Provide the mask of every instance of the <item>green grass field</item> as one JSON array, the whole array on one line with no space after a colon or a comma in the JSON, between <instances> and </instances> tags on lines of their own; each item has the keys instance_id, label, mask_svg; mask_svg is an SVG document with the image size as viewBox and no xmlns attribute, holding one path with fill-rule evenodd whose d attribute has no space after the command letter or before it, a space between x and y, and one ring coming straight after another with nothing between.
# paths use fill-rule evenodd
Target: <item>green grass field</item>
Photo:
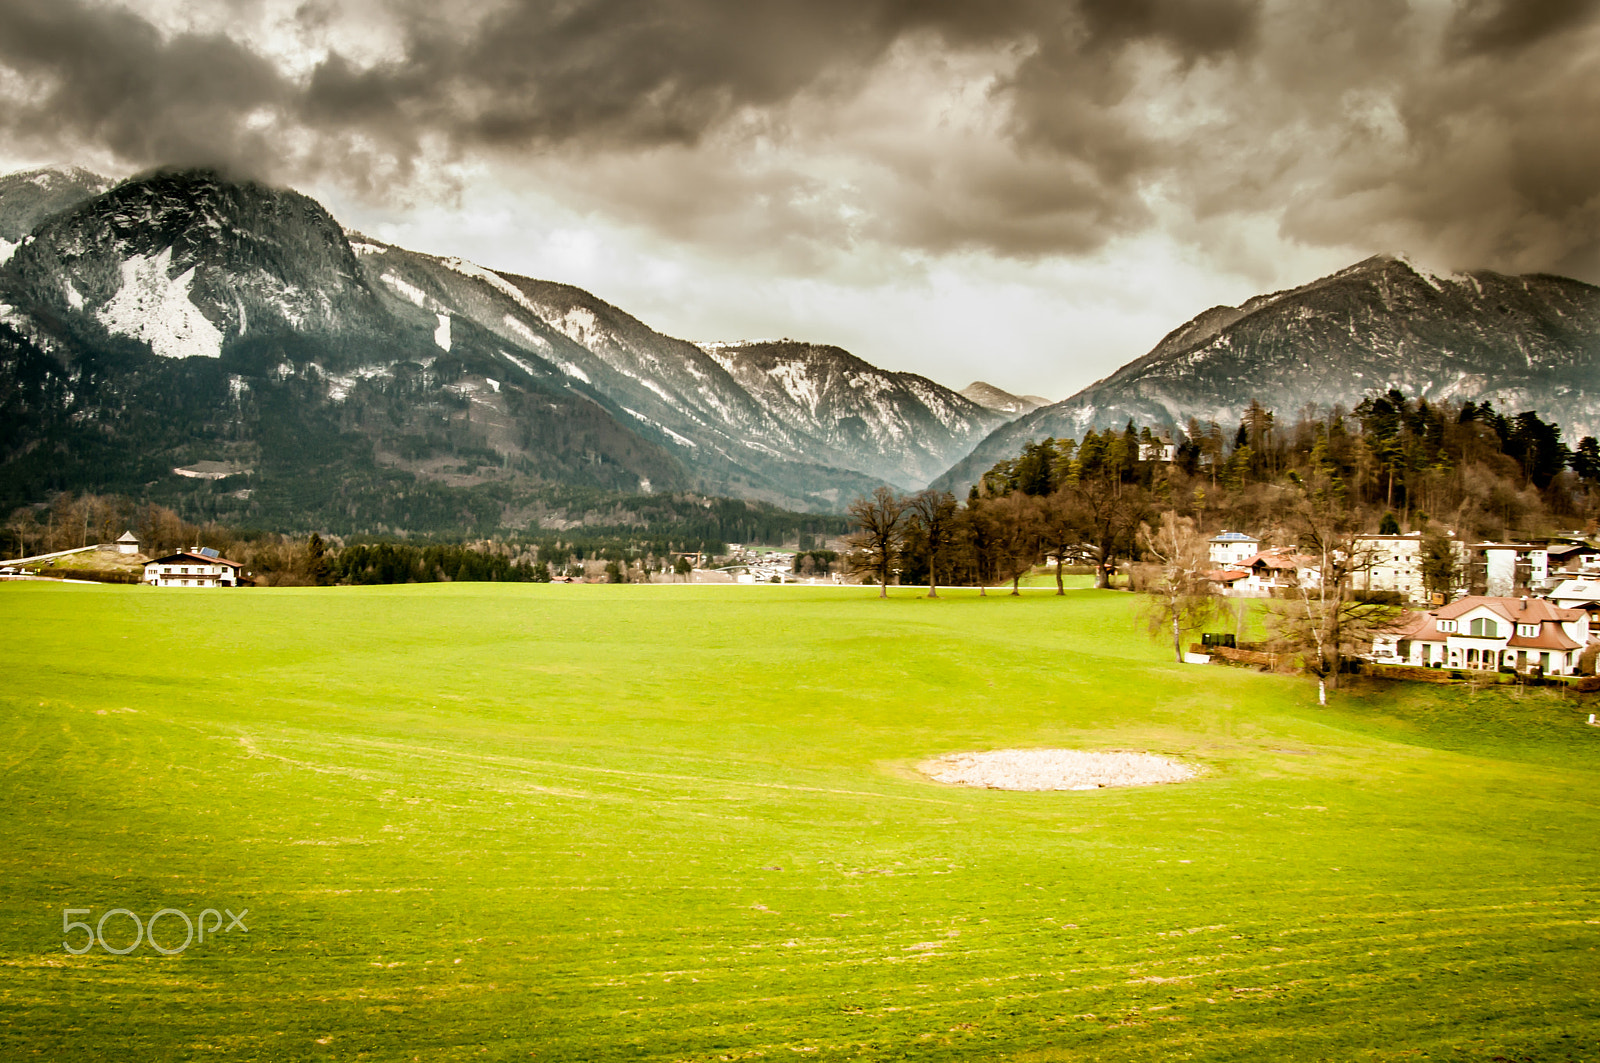
<instances>
[{"instance_id":1,"label":"green grass field","mask_svg":"<svg viewBox=\"0 0 1600 1063\"><path fill-rule=\"evenodd\" d=\"M1304 680L1173 664L1143 636L1130 595L1113 592L875 599L873 589L483 585L199 593L27 583L0 585L0 873L0 1056L9 1059L521 1059L1514 1060L1600 1060L1600 730L1582 722L1593 703L1403 686L1339 695L1322 711ZM956 750L1055 745L1175 753L1204 768L1201 780L1169 787L1033 794L946 788L915 774L921 759ZM62 911L249 911L247 917L177 955L66 951ZM114 947L133 941L132 922L114 915L104 931ZM157 938L175 948L184 927L169 915Z\"/></svg>"}]
</instances>

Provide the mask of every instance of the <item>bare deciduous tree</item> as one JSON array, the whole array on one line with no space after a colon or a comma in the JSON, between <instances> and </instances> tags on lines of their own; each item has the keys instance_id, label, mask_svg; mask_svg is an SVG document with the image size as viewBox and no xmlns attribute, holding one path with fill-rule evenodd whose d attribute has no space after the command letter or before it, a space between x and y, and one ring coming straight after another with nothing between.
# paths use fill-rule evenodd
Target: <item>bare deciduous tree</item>
<instances>
[{"instance_id":1,"label":"bare deciduous tree","mask_svg":"<svg viewBox=\"0 0 1600 1063\"><path fill-rule=\"evenodd\" d=\"M1139 545L1144 554L1159 567L1159 576L1148 589L1146 612L1151 638L1159 638L1170 632L1176 662L1183 663L1183 637L1185 632L1196 630L1223 613L1224 607L1213 582L1206 577L1210 566L1206 539L1196 529L1193 521L1170 511L1163 513L1157 527L1143 526L1139 534Z\"/></svg>"},{"instance_id":2,"label":"bare deciduous tree","mask_svg":"<svg viewBox=\"0 0 1600 1063\"><path fill-rule=\"evenodd\" d=\"M948 550L956 534L957 512L955 497L949 492L939 492L928 489L906 500L912 520L919 524L928 554L928 598L937 598L937 578L940 559Z\"/></svg>"},{"instance_id":3,"label":"bare deciduous tree","mask_svg":"<svg viewBox=\"0 0 1600 1063\"><path fill-rule=\"evenodd\" d=\"M1361 529L1356 517L1337 494L1313 479L1293 518L1300 550L1314 570L1314 576L1296 578L1285 599L1272 603L1266 618L1272 641L1280 650L1299 655L1307 671L1317 677L1319 705L1325 705L1327 687L1336 686L1343 662L1371 644L1376 634L1390 628L1401 609L1394 605L1357 599L1353 587L1353 574L1371 567L1371 548L1357 538Z\"/></svg>"},{"instance_id":4,"label":"bare deciduous tree","mask_svg":"<svg viewBox=\"0 0 1600 1063\"><path fill-rule=\"evenodd\" d=\"M1040 507L1037 499L1019 491L987 501L982 506L983 515L990 521L1003 577L1010 579L1013 585L1012 595L1020 595L1019 580L1038 560L1040 548Z\"/></svg>"},{"instance_id":5,"label":"bare deciduous tree","mask_svg":"<svg viewBox=\"0 0 1600 1063\"><path fill-rule=\"evenodd\" d=\"M870 497L858 498L849 505L848 512L857 530L846 539L850 549L846 559L849 570L859 577L869 577L880 585L880 598L886 598L888 583L894 572L903 536L907 503L887 487L878 487Z\"/></svg>"}]
</instances>

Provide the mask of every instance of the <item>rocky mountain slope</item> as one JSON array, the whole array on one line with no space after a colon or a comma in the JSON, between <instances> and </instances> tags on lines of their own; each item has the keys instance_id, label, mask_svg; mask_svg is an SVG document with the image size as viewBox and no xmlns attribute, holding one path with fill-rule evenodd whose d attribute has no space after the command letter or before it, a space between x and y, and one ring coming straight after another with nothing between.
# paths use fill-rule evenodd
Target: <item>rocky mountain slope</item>
<instances>
[{"instance_id":1,"label":"rocky mountain slope","mask_svg":"<svg viewBox=\"0 0 1600 1063\"><path fill-rule=\"evenodd\" d=\"M26 236L43 220L106 190L113 184L110 180L80 168L32 170L0 176L0 263L8 259Z\"/></svg>"},{"instance_id":2,"label":"rocky mountain slope","mask_svg":"<svg viewBox=\"0 0 1600 1063\"><path fill-rule=\"evenodd\" d=\"M14 219L11 255L0 271L0 371L11 385L6 413L18 423L0 472L15 494L43 490L44 482L100 490L177 475L197 461L251 480L243 492L317 481L323 493L347 490L351 481L472 487L548 483L644 492L687 489L829 511L879 483L921 487L1005 418L923 378L877 370L842 350L789 343L699 346L667 337L581 289L412 252L346 232L314 201L295 193L197 171L160 171L111 186L89 174L27 175L0 186L0 219Z\"/></svg>"},{"instance_id":3,"label":"rocky mountain slope","mask_svg":"<svg viewBox=\"0 0 1600 1063\"><path fill-rule=\"evenodd\" d=\"M975 381L958 392L964 397L985 408L1014 417L1022 415L1042 406L1049 405L1050 400L1034 395L1017 396L982 381Z\"/></svg>"},{"instance_id":4,"label":"rocky mountain slope","mask_svg":"<svg viewBox=\"0 0 1600 1063\"><path fill-rule=\"evenodd\" d=\"M903 487L920 487L948 467L949 456L960 455L1002 418L922 376L879 370L840 348L781 340L705 344L705 350L759 406L772 429L805 441L808 451L827 464L853 468Z\"/></svg>"},{"instance_id":5,"label":"rocky mountain slope","mask_svg":"<svg viewBox=\"0 0 1600 1063\"><path fill-rule=\"evenodd\" d=\"M1600 433L1600 288L1550 275L1508 276L1485 270L1459 274L1435 274L1399 256L1378 256L1301 287L1252 299L1238 307L1214 307L1172 332L1149 353L1066 400L1036 410L1000 427L936 483L962 490L996 462L1015 455L1028 439L1079 438L1089 429L1120 428L1131 419L1138 425L1182 427L1190 416L1232 427L1252 398L1291 420L1305 405L1352 407L1373 392L1393 388L1432 400L1491 401L1503 412L1534 410L1562 425L1571 440Z\"/></svg>"}]
</instances>

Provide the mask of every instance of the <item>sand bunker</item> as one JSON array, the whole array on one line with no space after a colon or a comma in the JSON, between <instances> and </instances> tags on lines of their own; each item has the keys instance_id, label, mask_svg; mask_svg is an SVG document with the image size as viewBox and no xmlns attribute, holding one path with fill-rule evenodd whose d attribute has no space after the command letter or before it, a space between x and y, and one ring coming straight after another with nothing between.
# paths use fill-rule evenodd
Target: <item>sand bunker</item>
<instances>
[{"instance_id":1,"label":"sand bunker","mask_svg":"<svg viewBox=\"0 0 1600 1063\"><path fill-rule=\"evenodd\" d=\"M1180 782L1196 777L1196 770L1172 759L1147 753L1091 752L1061 749L1027 749L952 754L919 764L919 770L937 781L949 784L1022 791L1077 790Z\"/></svg>"}]
</instances>

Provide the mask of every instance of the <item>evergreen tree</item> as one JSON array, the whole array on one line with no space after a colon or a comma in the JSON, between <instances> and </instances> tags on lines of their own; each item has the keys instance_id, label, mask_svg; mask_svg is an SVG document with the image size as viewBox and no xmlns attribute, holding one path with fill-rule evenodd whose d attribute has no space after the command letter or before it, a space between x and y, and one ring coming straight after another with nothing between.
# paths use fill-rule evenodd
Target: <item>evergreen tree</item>
<instances>
[{"instance_id":1,"label":"evergreen tree","mask_svg":"<svg viewBox=\"0 0 1600 1063\"><path fill-rule=\"evenodd\" d=\"M326 556L325 544L319 534L313 532L306 545L306 567L308 581L315 586L328 586L331 581L331 572Z\"/></svg>"}]
</instances>

